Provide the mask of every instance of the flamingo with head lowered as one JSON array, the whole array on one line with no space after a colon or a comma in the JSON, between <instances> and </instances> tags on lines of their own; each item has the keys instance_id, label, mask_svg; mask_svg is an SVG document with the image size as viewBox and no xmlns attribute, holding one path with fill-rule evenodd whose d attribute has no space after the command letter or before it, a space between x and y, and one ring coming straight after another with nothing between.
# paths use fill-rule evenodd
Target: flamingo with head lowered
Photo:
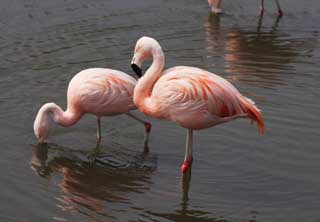
<instances>
[{"instance_id":1,"label":"flamingo with head lowered","mask_svg":"<svg viewBox=\"0 0 320 222\"><path fill-rule=\"evenodd\" d=\"M191 166L193 158L192 149L192 144L193 130L198 130L207 128L234 120L238 118L248 118L257 122L260 134L264 133L264 122L260 110L254 105L253 101L245 97L230 83L222 77L199 68L184 66L177 66L163 71L165 59L161 46L155 39L148 37L143 37L138 40L136 44L132 61L132 68L140 78L134 90L133 100L138 109L147 115L160 119L164 119L173 121L183 127L188 129L185 154L184 162L181 168L184 174ZM144 60L150 57L154 58L152 64L142 77L141 67Z\"/></svg>"},{"instance_id":2,"label":"flamingo with head lowered","mask_svg":"<svg viewBox=\"0 0 320 222\"><path fill-rule=\"evenodd\" d=\"M151 129L151 124L142 120L129 111L136 109L136 108L133 102L133 91L137 81L129 75L117 70L102 68L90 68L79 72L72 78L69 84L67 94L67 108L64 112L59 106L54 103L46 103L40 108L34 122L34 132L39 142L42 143L46 142L49 132L49 114L51 114L54 122L62 126L67 127L71 126L78 122L83 115L87 113L97 116L97 144L99 144L101 140L101 132L100 119L104 116L111 116L121 114L126 114L131 117L144 124L146 135L146 143Z\"/></svg>"}]
</instances>

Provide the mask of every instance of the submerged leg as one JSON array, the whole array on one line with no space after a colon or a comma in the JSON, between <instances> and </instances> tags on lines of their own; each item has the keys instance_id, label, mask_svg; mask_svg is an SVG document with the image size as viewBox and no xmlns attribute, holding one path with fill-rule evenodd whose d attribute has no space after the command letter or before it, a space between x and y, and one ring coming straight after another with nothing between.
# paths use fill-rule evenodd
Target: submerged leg
<instances>
[{"instance_id":1,"label":"submerged leg","mask_svg":"<svg viewBox=\"0 0 320 222\"><path fill-rule=\"evenodd\" d=\"M190 169L186 171L186 172L182 174L182 195L183 193L182 201L183 199L182 205L183 207L187 207L189 198L188 194L189 192L191 177L191 167Z\"/></svg>"},{"instance_id":2,"label":"submerged leg","mask_svg":"<svg viewBox=\"0 0 320 222\"><path fill-rule=\"evenodd\" d=\"M92 153L88 155L88 160L90 164L94 164L95 162L96 157L100 150L101 134L101 118L99 117L97 117L97 122L96 139L96 146Z\"/></svg>"},{"instance_id":3,"label":"submerged leg","mask_svg":"<svg viewBox=\"0 0 320 222\"><path fill-rule=\"evenodd\" d=\"M282 17L283 16L283 12L281 8L278 0L275 0L278 10L278 17Z\"/></svg>"},{"instance_id":4,"label":"submerged leg","mask_svg":"<svg viewBox=\"0 0 320 222\"><path fill-rule=\"evenodd\" d=\"M145 140L145 144L147 144L148 143L149 135L150 132L152 127L151 123L145 121L136 116L129 112L128 111L127 115L132 118L143 124L144 124L145 128L145 134L146 132Z\"/></svg>"},{"instance_id":5,"label":"submerged leg","mask_svg":"<svg viewBox=\"0 0 320 222\"><path fill-rule=\"evenodd\" d=\"M101 141L101 122L100 117L97 117L97 136L96 141L98 145Z\"/></svg>"},{"instance_id":6,"label":"submerged leg","mask_svg":"<svg viewBox=\"0 0 320 222\"><path fill-rule=\"evenodd\" d=\"M184 162L181 167L182 173L184 173L190 168L191 168L192 163L193 159L192 151L193 135L193 131L192 129L188 129L188 131L186 141L186 146Z\"/></svg>"}]
</instances>

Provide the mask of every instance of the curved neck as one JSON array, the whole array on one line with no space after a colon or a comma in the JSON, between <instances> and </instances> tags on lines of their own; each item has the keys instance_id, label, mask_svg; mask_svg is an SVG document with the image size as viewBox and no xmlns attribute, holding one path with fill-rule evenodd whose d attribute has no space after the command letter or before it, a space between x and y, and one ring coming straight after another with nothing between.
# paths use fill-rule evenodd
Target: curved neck
<instances>
[{"instance_id":1,"label":"curved neck","mask_svg":"<svg viewBox=\"0 0 320 222\"><path fill-rule=\"evenodd\" d=\"M133 95L134 102L136 106L141 108L141 106L145 105L146 101L151 95L153 87L157 80L161 77L162 73L164 67L165 59L163 52L160 46L154 46L152 49L151 53L153 58L153 60L152 64L143 76L138 82L134 90L134 97Z\"/></svg>"},{"instance_id":2,"label":"curved neck","mask_svg":"<svg viewBox=\"0 0 320 222\"><path fill-rule=\"evenodd\" d=\"M45 121L47 121L48 115L51 112L54 122L62 126L66 127L70 126L74 124L81 118L82 114L83 113L74 112L70 111L69 108L64 112L61 108L54 103L48 103L44 105L43 105L39 111L39 113L38 115Z\"/></svg>"}]
</instances>

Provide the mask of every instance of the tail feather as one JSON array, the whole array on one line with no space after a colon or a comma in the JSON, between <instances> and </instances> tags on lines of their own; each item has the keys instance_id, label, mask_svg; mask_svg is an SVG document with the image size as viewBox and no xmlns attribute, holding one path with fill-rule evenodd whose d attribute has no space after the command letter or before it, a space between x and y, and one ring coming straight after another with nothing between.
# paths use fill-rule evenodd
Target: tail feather
<instances>
[{"instance_id":1,"label":"tail feather","mask_svg":"<svg viewBox=\"0 0 320 222\"><path fill-rule=\"evenodd\" d=\"M243 97L252 104L254 105L255 103L253 100L247 97Z\"/></svg>"},{"instance_id":2,"label":"tail feather","mask_svg":"<svg viewBox=\"0 0 320 222\"><path fill-rule=\"evenodd\" d=\"M257 122L258 128L260 134L264 134L265 129L264 125L264 121L260 110L255 106L252 100L249 100L245 97L241 96L241 99L242 103L245 107L249 118L253 121Z\"/></svg>"}]
</instances>

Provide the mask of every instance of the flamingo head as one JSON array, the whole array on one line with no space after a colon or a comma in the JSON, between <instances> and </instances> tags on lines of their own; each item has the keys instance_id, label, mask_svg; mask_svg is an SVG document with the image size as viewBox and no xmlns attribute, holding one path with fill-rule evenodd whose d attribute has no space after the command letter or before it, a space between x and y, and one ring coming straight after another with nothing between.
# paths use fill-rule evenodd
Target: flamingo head
<instances>
[{"instance_id":1,"label":"flamingo head","mask_svg":"<svg viewBox=\"0 0 320 222\"><path fill-rule=\"evenodd\" d=\"M131 66L133 70L139 78L142 77L142 63L149 58L156 55L158 49L159 50L160 49L162 53L162 51L161 47L158 42L154 39L149 37L144 36L139 39L136 44L134 52L134 55L131 62Z\"/></svg>"},{"instance_id":2,"label":"flamingo head","mask_svg":"<svg viewBox=\"0 0 320 222\"><path fill-rule=\"evenodd\" d=\"M47 139L49 132L49 123L48 119L47 114L44 110L44 105L39 111L36 117L34 124L34 133L40 144L41 143L45 143Z\"/></svg>"}]
</instances>

